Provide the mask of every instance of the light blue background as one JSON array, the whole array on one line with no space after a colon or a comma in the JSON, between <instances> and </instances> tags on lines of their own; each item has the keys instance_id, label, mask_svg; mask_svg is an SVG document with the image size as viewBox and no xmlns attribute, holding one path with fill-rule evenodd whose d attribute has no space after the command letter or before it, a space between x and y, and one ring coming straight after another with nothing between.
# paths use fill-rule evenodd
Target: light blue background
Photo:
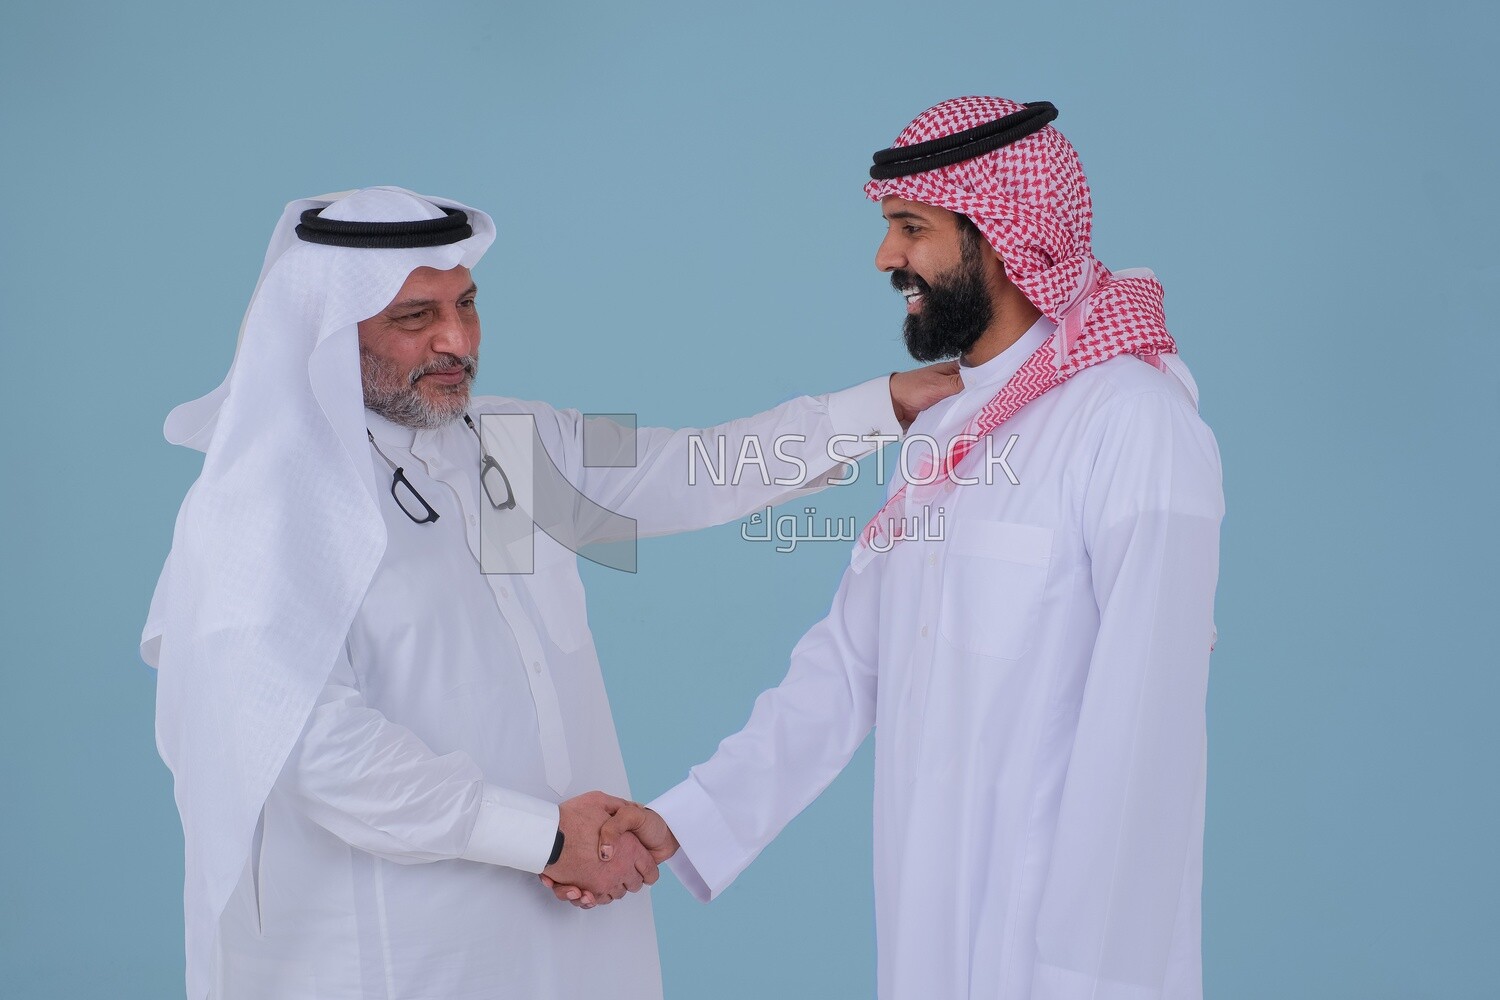
<instances>
[{"instance_id":1,"label":"light blue background","mask_svg":"<svg viewBox=\"0 0 1500 1000\"><path fill-rule=\"evenodd\" d=\"M1208 995L1219 1000L1496 997L1496 799L1497 329L1495 18L1479 5L1098 3L803 3L569 5L336 3L7 5L0 28L4 187L0 195L0 322L4 331L4 664L0 994L12 998L165 998L181 994L181 830L152 734L154 676L135 655L138 629L197 455L165 445L158 431L167 409L218 384L280 206L298 196L375 183L395 183L486 207L501 235L478 275L486 337L480 389L672 424L711 422L901 367L900 302L871 264L882 224L859 190L870 156L926 105L967 92L1054 101L1093 181L1098 256L1113 267L1152 266L1166 284L1168 315L1223 450L1228 502L1213 673L1204 936ZM658 794L744 721L755 693L780 679L793 641L824 611L846 555L842 546L806 546L790 557L742 542L735 526L644 544L638 577L590 571L591 616L636 794ZM873 996L869 746L718 903L701 908L669 877L655 892L668 997ZM830 515L874 510L870 479L817 504Z\"/></svg>"}]
</instances>

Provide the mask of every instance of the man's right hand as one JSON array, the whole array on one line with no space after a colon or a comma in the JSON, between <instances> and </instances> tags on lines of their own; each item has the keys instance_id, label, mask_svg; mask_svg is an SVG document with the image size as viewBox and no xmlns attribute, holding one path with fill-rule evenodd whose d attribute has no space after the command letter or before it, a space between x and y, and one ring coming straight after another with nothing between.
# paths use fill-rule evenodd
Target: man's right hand
<instances>
[{"instance_id":1,"label":"man's right hand","mask_svg":"<svg viewBox=\"0 0 1500 1000\"><path fill-rule=\"evenodd\" d=\"M655 860L636 837L628 832L612 838L608 858L603 858L599 838L603 828L623 809L640 810L634 803L596 791L567 800L559 805L560 826L564 839L563 851L557 862L544 869L541 879L551 887L561 886L579 893L567 898L586 907L609 902L657 881L659 874ZM628 816L635 818L633 810Z\"/></svg>"}]
</instances>

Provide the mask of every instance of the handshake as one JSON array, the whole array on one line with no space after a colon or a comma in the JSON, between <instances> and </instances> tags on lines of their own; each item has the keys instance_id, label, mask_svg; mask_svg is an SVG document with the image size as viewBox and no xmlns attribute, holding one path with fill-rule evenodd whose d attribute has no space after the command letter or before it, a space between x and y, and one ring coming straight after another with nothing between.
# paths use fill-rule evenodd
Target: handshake
<instances>
[{"instance_id":1,"label":"handshake","mask_svg":"<svg viewBox=\"0 0 1500 1000\"><path fill-rule=\"evenodd\" d=\"M677 852L679 844L660 815L638 804L595 790L560 803L559 829L564 840L559 858L544 869L539 878L559 899L585 909L611 902L658 880L658 865Z\"/></svg>"}]
</instances>

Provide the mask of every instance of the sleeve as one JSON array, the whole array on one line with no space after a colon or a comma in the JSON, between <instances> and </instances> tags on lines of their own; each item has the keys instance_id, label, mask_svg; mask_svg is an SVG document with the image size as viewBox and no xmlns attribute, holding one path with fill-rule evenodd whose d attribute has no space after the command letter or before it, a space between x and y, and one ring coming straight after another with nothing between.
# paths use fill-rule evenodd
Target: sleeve
<instances>
[{"instance_id":1,"label":"sleeve","mask_svg":"<svg viewBox=\"0 0 1500 1000\"><path fill-rule=\"evenodd\" d=\"M825 488L833 480L847 476L854 460L874 450L878 443L898 440L901 432L890 397L889 376L883 376L846 390L818 397L803 396L756 415L705 428L626 428L605 420L584 420L575 411L573 425L564 428L569 455L579 456L573 471L581 492L598 507L633 520L638 537L648 537L698 529L723 523L770 505ZM597 530L579 540L583 543L599 540Z\"/></svg>"},{"instance_id":2,"label":"sleeve","mask_svg":"<svg viewBox=\"0 0 1500 1000\"><path fill-rule=\"evenodd\" d=\"M681 848L667 864L695 897L705 903L722 892L794 818L824 790L848 762L873 726L877 683L877 602L879 573L873 567L862 574L846 571L829 614L805 635L792 652L789 672L780 685L759 695L746 727L723 741L712 758L692 769L688 778L649 804L666 820Z\"/></svg>"},{"instance_id":3,"label":"sleeve","mask_svg":"<svg viewBox=\"0 0 1500 1000\"><path fill-rule=\"evenodd\" d=\"M557 804L486 783L477 764L464 752L436 755L414 734L365 704L346 654L341 654L280 777L282 785L314 821L352 846L398 863L418 863L459 858L540 873L554 845L559 816Z\"/></svg>"},{"instance_id":4,"label":"sleeve","mask_svg":"<svg viewBox=\"0 0 1500 1000\"><path fill-rule=\"evenodd\" d=\"M1055 841L1039 910L1033 1000L1133 1000L1195 994L1197 987L1178 992L1172 984L1199 977L1198 938L1206 748L1205 704L1223 503L1218 452L1211 434L1185 402L1161 394L1124 399L1107 418L1083 500L1083 528L1100 619L1062 793Z\"/></svg>"}]
</instances>

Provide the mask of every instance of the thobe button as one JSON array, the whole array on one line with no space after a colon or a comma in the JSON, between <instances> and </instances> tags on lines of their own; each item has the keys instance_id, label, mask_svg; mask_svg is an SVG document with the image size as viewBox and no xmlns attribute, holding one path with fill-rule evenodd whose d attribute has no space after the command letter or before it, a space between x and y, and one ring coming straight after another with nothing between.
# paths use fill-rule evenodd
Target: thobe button
<instances>
[{"instance_id":1,"label":"thobe button","mask_svg":"<svg viewBox=\"0 0 1500 1000\"><path fill-rule=\"evenodd\" d=\"M472 525L477 523L477 519L475 515L469 514L467 520Z\"/></svg>"},{"instance_id":2,"label":"thobe button","mask_svg":"<svg viewBox=\"0 0 1500 1000\"><path fill-rule=\"evenodd\" d=\"M920 635L924 638L928 636L929 630L927 625L923 625L920 629Z\"/></svg>"},{"instance_id":3,"label":"thobe button","mask_svg":"<svg viewBox=\"0 0 1500 1000\"><path fill-rule=\"evenodd\" d=\"M929 554L928 561L929 566L935 566L937 562L937 555L933 553Z\"/></svg>"},{"instance_id":4,"label":"thobe button","mask_svg":"<svg viewBox=\"0 0 1500 1000\"><path fill-rule=\"evenodd\" d=\"M534 672L540 675L541 669L541 663L538 661L533 661L532 666Z\"/></svg>"},{"instance_id":5,"label":"thobe button","mask_svg":"<svg viewBox=\"0 0 1500 1000\"><path fill-rule=\"evenodd\" d=\"M499 592L502 598L509 599L510 597L510 593L507 587L501 587Z\"/></svg>"}]
</instances>

